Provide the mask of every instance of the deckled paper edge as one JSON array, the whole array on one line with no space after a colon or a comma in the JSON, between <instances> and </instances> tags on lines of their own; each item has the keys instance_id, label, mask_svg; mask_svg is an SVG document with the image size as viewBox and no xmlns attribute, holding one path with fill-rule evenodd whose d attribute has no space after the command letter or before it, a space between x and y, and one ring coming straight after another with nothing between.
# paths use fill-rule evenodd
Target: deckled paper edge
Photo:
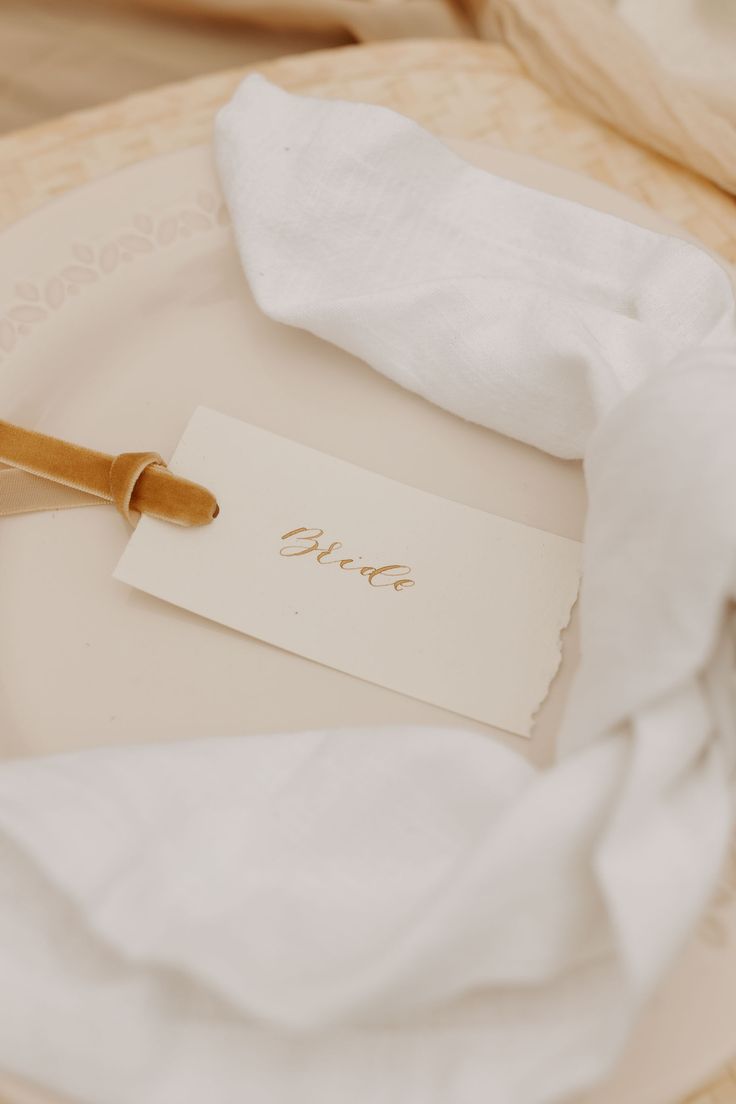
<instances>
[{"instance_id":1,"label":"deckled paper edge","mask_svg":"<svg viewBox=\"0 0 736 1104\"><path fill-rule=\"evenodd\" d=\"M532 739L539 715L548 699L555 681L559 673L563 657L563 641L566 633L570 627L574 611L579 601L582 576L582 571L579 567L577 575L577 583L567 612L567 616L563 615L557 630L555 652L551 665L551 672L546 681L546 687L536 707L532 709L522 737L528 739Z\"/></svg>"}]
</instances>

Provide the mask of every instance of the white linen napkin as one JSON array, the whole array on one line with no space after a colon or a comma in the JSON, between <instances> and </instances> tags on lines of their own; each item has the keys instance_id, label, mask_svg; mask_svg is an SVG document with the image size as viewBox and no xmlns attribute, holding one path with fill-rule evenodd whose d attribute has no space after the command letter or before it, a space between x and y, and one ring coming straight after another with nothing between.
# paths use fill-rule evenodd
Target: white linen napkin
<instances>
[{"instance_id":1,"label":"white linen napkin","mask_svg":"<svg viewBox=\"0 0 736 1104\"><path fill-rule=\"evenodd\" d=\"M736 592L736 329L733 294L725 271L699 248L471 169L413 123L381 108L295 98L251 77L217 119L217 158L246 273L264 311L342 345L391 377L455 412L564 456L585 456L590 503L581 604L583 659L566 720L558 765L540 773L506 748L462 729L354 730L110 749L5 765L0 775L0 1063L94 1104L229 1104L254 1099L276 1104L479 1104L539 1104L561 1100L606 1072L647 999L680 949L714 886L732 824L736 635L727 607Z\"/></svg>"}]
</instances>

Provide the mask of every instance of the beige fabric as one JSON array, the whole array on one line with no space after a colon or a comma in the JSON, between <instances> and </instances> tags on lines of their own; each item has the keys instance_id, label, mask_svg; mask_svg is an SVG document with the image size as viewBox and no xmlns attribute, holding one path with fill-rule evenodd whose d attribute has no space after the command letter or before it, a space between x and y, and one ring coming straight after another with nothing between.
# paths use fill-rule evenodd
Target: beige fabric
<instances>
[{"instance_id":1,"label":"beige fabric","mask_svg":"<svg viewBox=\"0 0 736 1104\"><path fill-rule=\"evenodd\" d=\"M536 80L554 94L565 97L630 137L698 171L727 190L736 193L736 127L683 82L658 65L648 47L614 11L594 0L474 0L479 31L485 38L497 38L510 45Z\"/></svg>"},{"instance_id":2,"label":"beige fabric","mask_svg":"<svg viewBox=\"0 0 736 1104\"><path fill-rule=\"evenodd\" d=\"M736 3L732 0L668 0L663 10L662 0L614 0L616 11L644 40L661 65L692 86L717 111L725 115L736 125Z\"/></svg>"},{"instance_id":3,"label":"beige fabric","mask_svg":"<svg viewBox=\"0 0 736 1104\"><path fill-rule=\"evenodd\" d=\"M349 42L351 36L334 28L317 32L202 19L159 10L142 3L114 3L109 0L0 0L0 132L7 132L165 84L237 66L257 64L285 54L294 54Z\"/></svg>"},{"instance_id":4,"label":"beige fabric","mask_svg":"<svg viewBox=\"0 0 736 1104\"><path fill-rule=\"evenodd\" d=\"M704 82L695 80L692 86L658 63L651 49L629 23L623 20L608 0L271 0L168 0L181 9L233 15L273 26L343 29L362 41L394 37L427 37L473 33L482 38L504 42L519 55L533 78L554 94L563 97L632 138L701 173L730 192L736 192L736 127L718 105L736 101L736 60L708 78L708 98L697 89ZM698 27L701 68L707 65L708 32L694 7L684 25ZM666 38L667 14L660 0L656 16L649 19L650 38ZM719 35L719 22L713 22L713 40ZM142 4L167 0L137 0Z\"/></svg>"},{"instance_id":5,"label":"beige fabric","mask_svg":"<svg viewBox=\"0 0 736 1104\"><path fill-rule=\"evenodd\" d=\"M456 4L451 0L283 0L204 0L206 4L233 9L244 5L253 9L253 18L273 26L274 18L288 18L291 25L308 26L318 29L336 25L362 41L393 38L434 37L449 37L472 34L472 26L460 3ZM201 0L187 0L194 5Z\"/></svg>"},{"instance_id":6,"label":"beige fabric","mask_svg":"<svg viewBox=\"0 0 736 1104\"><path fill-rule=\"evenodd\" d=\"M244 19L257 25L272 27L309 29L314 32L339 29L362 41L396 38L435 37L450 37L473 34L473 30L469 15L463 11L465 0L134 0L138 4L191 14L204 13L218 17Z\"/></svg>"},{"instance_id":7,"label":"beige fabric","mask_svg":"<svg viewBox=\"0 0 736 1104\"><path fill-rule=\"evenodd\" d=\"M476 36L506 43L518 54L531 76L548 90L640 142L693 169L732 192L736 190L736 10L730 0L669 0L666 6L659 0L129 0L125 5L108 0L4 0L0 14L0 81L8 91L0 100L0 130L27 125L42 118L199 73L355 39L363 41L400 38Z\"/></svg>"}]
</instances>

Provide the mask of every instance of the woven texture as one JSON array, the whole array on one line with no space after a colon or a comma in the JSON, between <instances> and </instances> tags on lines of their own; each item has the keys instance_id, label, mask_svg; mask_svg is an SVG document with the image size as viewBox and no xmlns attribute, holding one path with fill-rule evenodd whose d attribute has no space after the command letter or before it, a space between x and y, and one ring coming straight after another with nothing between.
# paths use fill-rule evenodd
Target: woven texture
<instances>
[{"instance_id":1,"label":"woven texture","mask_svg":"<svg viewBox=\"0 0 736 1104\"><path fill-rule=\"evenodd\" d=\"M503 46L467 41L398 42L325 51L280 59L257 66L268 78L293 91L385 104L414 118L445 137L483 140L565 166L603 182L652 207L731 261L736 261L736 203L715 186L659 156L636 146L602 125L557 102L526 77L517 59ZM131 163L209 140L213 112L227 99L248 68L213 75L162 88L0 138L0 227L72 188ZM736 1104L736 1066L734 1062L715 1081L687 1098L687 1104Z\"/></svg>"},{"instance_id":2,"label":"woven texture","mask_svg":"<svg viewBox=\"0 0 736 1104\"><path fill-rule=\"evenodd\" d=\"M318 52L264 63L259 70L289 90L383 103L416 118L440 134L459 138L485 139L514 150L547 159L600 180L653 207L732 261L736 260L736 204L718 188L661 157L636 146L605 127L556 102L524 75L518 60L503 46L462 41L394 42ZM228 98L246 69L204 77L137 96L10 135L0 141L0 222L6 223L31 210L54 195L136 160L208 140L213 111Z\"/></svg>"}]
</instances>

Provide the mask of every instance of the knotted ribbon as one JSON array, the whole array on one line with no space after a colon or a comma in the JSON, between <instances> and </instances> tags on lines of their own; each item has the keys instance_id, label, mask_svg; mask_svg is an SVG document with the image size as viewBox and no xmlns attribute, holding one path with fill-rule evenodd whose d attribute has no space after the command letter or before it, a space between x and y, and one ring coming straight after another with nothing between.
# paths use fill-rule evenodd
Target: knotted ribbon
<instances>
[{"instance_id":1,"label":"knotted ribbon","mask_svg":"<svg viewBox=\"0 0 736 1104\"><path fill-rule=\"evenodd\" d=\"M218 515L217 501L209 490L170 472L159 454L151 452L124 453L114 457L0 420L0 516L47 510L112 503L131 525L141 513L186 526L206 525Z\"/></svg>"}]
</instances>

